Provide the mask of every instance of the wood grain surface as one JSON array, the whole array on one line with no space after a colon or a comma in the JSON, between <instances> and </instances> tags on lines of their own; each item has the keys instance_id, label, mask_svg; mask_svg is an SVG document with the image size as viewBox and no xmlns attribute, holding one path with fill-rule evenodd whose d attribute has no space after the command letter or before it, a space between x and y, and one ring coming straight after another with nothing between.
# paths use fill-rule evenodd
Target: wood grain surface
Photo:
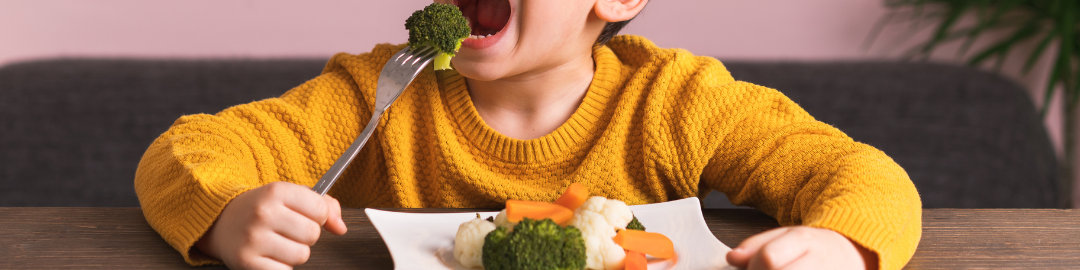
<instances>
[{"instance_id":1,"label":"wood grain surface","mask_svg":"<svg viewBox=\"0 0 1080 270\"><path fill-rule=\"evenodd\" d=\"M188 269L182 258L147 224L139 208L0 208L0 269ZM923 218L923 237L918 250L906 269L1080 269L1080 210L1016 209L926 209ZM393 269L393 263L386 246L361 209L343 209L343 215L350 231L343 237L325 233L313 248L310 262L297 269ZM728 246L734 246L751 235L776 227L775 220L754 210L744 209L710 209L702 211L706 222L715 236ZM390 209L411 212L469 212L478 210L448 209ZM199 269L225 269L219 265Z\"/></svg>"}]
</instances>

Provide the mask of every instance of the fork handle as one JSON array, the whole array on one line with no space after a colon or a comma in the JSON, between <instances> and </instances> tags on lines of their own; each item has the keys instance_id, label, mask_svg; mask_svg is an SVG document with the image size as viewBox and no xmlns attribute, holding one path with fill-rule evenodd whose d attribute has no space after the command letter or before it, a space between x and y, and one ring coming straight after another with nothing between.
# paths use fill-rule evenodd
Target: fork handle
<instances>
[{"instance_id":1,"label":"fork handle","mask_svg":"<svg viewBox=\"0 0 1080 270\"><path fill-rule=\"evenodd\" d=\"M320 179L312 189L320 195L325 195L330 188L336 181L348 166L355 158L359 151L363 147L374 132L384 110L376 110L373 114L367 125L352 144L336 161L330 168Z\"/></svg>"}]
</instances>

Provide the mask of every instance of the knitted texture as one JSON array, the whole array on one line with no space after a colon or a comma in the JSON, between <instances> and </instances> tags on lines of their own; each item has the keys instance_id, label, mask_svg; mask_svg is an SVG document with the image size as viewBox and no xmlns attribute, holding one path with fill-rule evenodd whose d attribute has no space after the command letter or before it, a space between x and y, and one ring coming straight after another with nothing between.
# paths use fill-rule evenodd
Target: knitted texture
<instances>
[{"instance_id":1,"label":"knitted texture","mask_svg":"<svg viewBox=\"0 0 1080 270\"><path fill-rule=\"evenodd\" d=\"M641 37L621 36L594 50L595 76L582 103L569 120L549 135L530 140L519 140L502 135L485 124L473 106L463 77L453 71L424 70L381 119L378 130L329 193L347 207L500 207L508 199L553 201L566 186L577 181L595 194L637 205L705 195L714 188L727 194L734 204L753 206L777 219L783 225L804 225L833 229L878 254L883 269L899 269L912 257L921 235L921 205L917 191L902 168L880 151L852 140L840 131L813 118L784 95L772 89L734 80L719 61L677 49L662 49ZM214 115L184 115L149 147L136 172L135 187L149 224L193 266L217 262L190 250L231 199L243 192L278 180L312 186L358 135L372 113L378 75L386 60L403 45L383 45L361 55L338 54L329 61L322 75L278 97L233 107Z\"/></svg>"}]
</instances>

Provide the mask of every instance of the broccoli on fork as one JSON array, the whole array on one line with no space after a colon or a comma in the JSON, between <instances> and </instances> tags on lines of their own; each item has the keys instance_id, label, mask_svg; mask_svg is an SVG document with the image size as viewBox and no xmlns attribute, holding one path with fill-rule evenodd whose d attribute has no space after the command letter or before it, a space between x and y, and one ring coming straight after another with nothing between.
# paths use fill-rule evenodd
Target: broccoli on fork
<instances>
[{"instance_id":1,"label":"broccoli on fork","mask_svg":"<svg viewBox=\"0 0 1080 270\"><path fill-rule=\"evenodd\" d=\"M405 26L409 31L409 46L416 48L426 46L432 47L439 51L439 55L433 60L435 70L451 69L450 60L460 48L462 42L471 32L468 21L456 5L434 3L421 10L415 11L406 21Z\"/></svg>"}]
</instances>

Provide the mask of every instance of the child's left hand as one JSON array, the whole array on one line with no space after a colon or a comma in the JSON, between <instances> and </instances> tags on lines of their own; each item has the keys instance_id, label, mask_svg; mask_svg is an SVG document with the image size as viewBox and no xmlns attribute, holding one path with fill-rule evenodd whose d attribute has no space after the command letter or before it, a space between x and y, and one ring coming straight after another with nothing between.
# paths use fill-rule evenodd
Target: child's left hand
<instances>
[{"instance_id":1,"label":"child's left hand","mask_svg":"<svg viewBox=\"0 0 1080 270\"><path fill-rule=\"evenodd\" d=\"M727 254L727 259L730 264L737 267L750 270L765 269L877 269L877 257L874 253L853 242L844 236L832 230L803 226L793 226L774 229L752 236L744 241L736 248Z\"/></svg>"}]
</instances>

